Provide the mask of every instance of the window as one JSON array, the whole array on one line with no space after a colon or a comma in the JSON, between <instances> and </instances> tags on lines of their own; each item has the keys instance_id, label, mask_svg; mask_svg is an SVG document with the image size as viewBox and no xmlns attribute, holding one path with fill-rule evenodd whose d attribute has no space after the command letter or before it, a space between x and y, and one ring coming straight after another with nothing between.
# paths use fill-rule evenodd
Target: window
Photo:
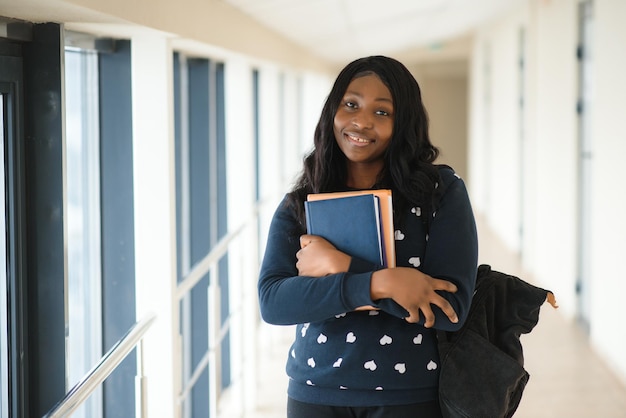
<instances>
[{"instance_id":1,"label":"window","mask_svg":"<svg viewBox=\"0 0 626 418\"><path fill-rule=\"evenodd\" d=\"M68 259L68 355L67 362L69 387L73 386L100 360L102 353L101 264L100 209L100 174L98 99L98 56L96 52L68 49L65 54L66 100L66 160ZM102 392L99 388L79 410L75 416L101 417L102 405Z\"/></svg>"},{"instance_id":2,"label":"window","mask_svg":"<svg viewBox=\"0 0 626 418\"><path fill-rule=\"evenodd\" d=\"M5 149L5 95L0 91L0 209L0 307L0 414L0 418L8 418L9 394L8 390L9 386L9 358L9 344L8 340L9 332L7 296L7 263L8 255L6 245L8 240L7 231L7 218L5 210L6 206L6 191L5 162L6 158Z\"/></svg>"},{"instance_id":3,"label":"window","mask_svg":"<svg viewBox=\"0 0 626 418\"><path fill-rule=\"evenodd\" d=\"M225 143L224 122L224 65L202 58L192 58L176 53L174 59L175 132L176 168L178 278L180 283L195 265L204 258L227 232ZM219 322L223 325L229 313L228 282L228 258L224 256L219 261L216 269L206 273L202 278L181 300L180 308L183 351L182 377L183 385L183 416L210 416L215 404L206 394L218 392L230 384L230 334L225 330L216 362L209 365L209 323L219 315ZM207 296L209 281L217 279L219 285L219 312L215 306L210 306Z\"/></svg>"},{"instance_id":4,"label":"window","mask_svg":"<svg viewBox=\"0 0 626 418\"><path fill-rule=\"evenodd\" d=\"M65 299L65 270L64 197L63 176L64 170L62 108L62 85L61 26L53 23L32 24L24 22L10 22L19 27L19 36L8 40L0 39L0 90L2 98L3 178L3 217L4 252L6 296L8 337L0 337L6 341L6 350L3 356L7 363L9 394L3 396L2 412L14 416L42 416L64 395L66 382ZM26 138L45 139L27 141Z\"/></svg>"},{"instance_id":5,"label":"window","mask_svg":"<svg viewBox=\"0 0 626 418\"><path fill-rule=\"evenodd\" d=\"M22 364L23 358L20 354L20 348L24 346L27 337L24 330L25 305L24 288L25 254L24 223L24 178L23 174L24 150L22 138L23 130L21 109L23 80L22 73L23 62L21 44L0 38L0 209L0 296L0 418L25 415L25 394L21 389L27 379Z\"/></svg>"},{"instance_id":6,"label":"window","mask_svg":"<svg viewBox=\"0 0 626 418\"><path fill-rule=\"evenodd\" d=\"M131 43L126 40L96 39L88 35L66 32L65 70L66 122L66 167L68 254L68 384L70 388L86 374L135 322L135 294L134 231L131 72ZM135 411L135 388L136 358L131 354L117 368L79 410L76 414L90 417L129 416Z\"/></svg>"},{"instance_id":7,"label":"window","mask_svg":"<svg viewBox=\"0 0 626 418\"><path fill-rule=\"evenodd\" d=\"M134 275L134 262L132 208L132 160L130 128L130 42L121 42L120 55L110 48L112 42L101 42L118 61L101 72L98 67L105 60L100 59L93 40L90 48L77 49L71 36L63 36L62 25L20 23L19 40L0 40L0 163L2 178L0 185L0 233L3 237L0 252L0 418L11 416L42 416L62 398L69 386L73 386L134 323ZM125 360L133 374L113 383L113 392L120 389L122 396L107 396L106 385L120 375L121 365L105 382L104 396L97 392L75 415L84 416L129 416L134 410L134 358ZM106 281L115 283L115 301L107 300ZM118 305L111 320L101 305ZM101 138L107 138L106 148L100 152ZM102 74L115 74L103 83ZM102 97L115 98L102 105ZM106 258L101 249L109 245ZM104 131L98 120L108 125ZM111 181L118 175L122 180Z\"/></svg>"}]
</instances>

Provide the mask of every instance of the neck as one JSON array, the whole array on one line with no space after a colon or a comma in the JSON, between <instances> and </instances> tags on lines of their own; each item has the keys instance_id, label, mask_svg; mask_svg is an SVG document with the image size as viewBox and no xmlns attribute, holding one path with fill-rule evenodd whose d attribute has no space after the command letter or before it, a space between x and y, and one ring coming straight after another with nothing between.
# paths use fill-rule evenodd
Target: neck
<instances>
[{"instance_id":1,"label":"neck","mask_svg":"<svg viewBox=\"0 0 626 418\"><path fill-rule=\"evenodd\" d=\"M355 164L349 162L348 165L347 182L347 186L356 189L371 189L375 183L376 184L379 175L382 169L382 165L376 164Z\"/></svg>"}]
</instances>

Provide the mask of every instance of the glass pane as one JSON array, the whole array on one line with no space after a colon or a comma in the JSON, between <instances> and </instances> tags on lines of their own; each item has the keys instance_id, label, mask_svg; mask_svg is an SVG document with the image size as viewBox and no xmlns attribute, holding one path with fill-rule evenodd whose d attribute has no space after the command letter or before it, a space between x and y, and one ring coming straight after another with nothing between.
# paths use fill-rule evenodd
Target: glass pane
<instances>
[{"instance_id":1,"label":"glass pane","mask_svg":"<svg viewBox=\"0 0 626 418\"><path fill-rule=\"evenodd\" d=\"M102 354L101 298L100 193L98 93L97 52L67 50L65 55L66 99L66 166L67 200L68 262L68 382L70 389L99 361ZM102 401L101 388L72 416L81 417L102 417Z\"/></svg>"},{"instance_id":2,"label":"glass pane","mask_svg":"<svg viewBox=\"0 0 626 418\"><path fill-rule=\"evenodd\" d=\"M8 379L8 345L7 290L7 263L8 255L6 245L8 239L7 230L6 198L5 153L5 95L0 94L0 204L0 253L2 256L0 258L0 387L1 391L0 396L0 418L8 418L8 390L9 386Z\"/></svg>"}]
</instances>

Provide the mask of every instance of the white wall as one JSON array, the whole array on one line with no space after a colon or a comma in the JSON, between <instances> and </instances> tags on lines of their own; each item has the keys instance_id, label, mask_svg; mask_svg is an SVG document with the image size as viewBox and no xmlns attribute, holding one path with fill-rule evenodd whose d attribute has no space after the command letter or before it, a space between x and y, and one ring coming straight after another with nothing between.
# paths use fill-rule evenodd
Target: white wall
<instances>
[{"instance_id":1,"label":"white wall","mask_svg":"<svg viewBox=\"0 0 626 418\"><path fill-rule=\"evenodd\" d=\"M512 249L520 251L525 267L540 285L555 292L565 315L573 319L578 313L576 289L578 250L578 119L576 111L578 92L578 66L576 56L578 37L578 2L570 0L530 0L520 9L482 29L476 34L470 67L470 191L476 210L486 216L488 223ZM623 120L626 110L623 98L626 93L626 56L623 51L626 40L626 27L622 20L626 13L626 3L616 0L595 0L594 5L591 118L593 149L592 188L592 252L581 256L591 258L591 281L590 339L620 378L626 382L626 332L621 320L626 313L626 305L621 302L626 286L622 252L626 249L626 223L622 206L626 203L626 187L621 187L618 168L626 152L626 131ZM526 68L524 82L525 109L522 118L518 108L519 82L517 59L520 28L526 31ZM516 229L521 222L524 227L523 240L519 240ZM524 151L520 152L520 131L525 136Z\"/></svg>"},{"instance_id":2,"label":"white wall","mask_svg":"<svg viewBox=\"0 0 626 418\"><path fill-rule=\"evenodd\" d=\"M472 190L476 192L475 203L477 209L486 215L491 227L498 231L506 244L514 251L520 251L521 204L522 140L520 109L520 31L527 17L525 9L520 9L516 13L481 30L476 35L471 67L472 89L470 104L471 148L470 177Z\"/></svg>"},{"instance_id":3,"label":"white wall","mask_svg":"<svg viewBox=\"0 0 626 418\"><path fill-rule=\"evenodd\" d=\"M592 108L593 161L592 187L593 191L592 218L593 229L591 258L593 287L591 297L591 336L594 344L621 377L626 382L626 330L622 320L626 315L626 305L623 301L626 290L626 272L624 265L626 246L626 221L625 217L626 189L621 180L621 170L626 154L626 126L624 118L626 114L626 77L626 55L623 50L626 43L626 26L623 21L626 14L626 2L619 0L596 0L593 50L594 92Z\"/></svg>"},{"instance_id":4,"label":"white wall","mask_svg":"<svg viewBox=\"0 0 626 418\"><path fill-rule=\"evenodd\" d=\"M434 62L417 65L410 68L419 83L422 94L422 98L429 117L429 129L431 141L440 149L440 155L437 162L450 165L462 177L467 181L468 175L467 171L468 153L467 145L468 129L468 107L467 99L468 91L467 66L467 60L450 60L443 62Z\"/></svg>"},{"instance_id":5,"label":"white wall","mask_svg":"<svg viewBox=\"0 0 626 418\"><path fill-rule=\"evenodd\" d=\"M536 275L543 282L548 283L559 296L564 311L570 315L574 314L576 302L575 292L577 237L577 161L578 140L576 104L578 94L576 48L578 38L577 23L577 3L569 0L547 3L538 3L534 30L538 31L535 60L536 70L536 100L532 105L536 122L536 152L533 157L536 163L535 202L535 239L533 243Z\"/></svg>"},{"instance_id":6,"label":"white wall","mask_svg":"<svg viewBox=\"0 0 626 418\"><path fill-rule=\"evenodd\" d=\"M575 304L573 290L574 270L576 181L557 181L561 178L575 179L576 147L575 82L576 78L575 53L576 35L575 2L566 0L538 4L538 10L534 10L531 3L477 33L472 58L470 111L471 189L477 210L485 215L489 224L512 250L524 252L526 262L540 281L547 280L560 297L565 310L572 311ZM525 101L523 123L520 107L520 32L523 27L526 33ZM519 229L523 220L525 242L520 241ZM528 207L528 201L538 203Z\"/></svg>"}]
</instances>

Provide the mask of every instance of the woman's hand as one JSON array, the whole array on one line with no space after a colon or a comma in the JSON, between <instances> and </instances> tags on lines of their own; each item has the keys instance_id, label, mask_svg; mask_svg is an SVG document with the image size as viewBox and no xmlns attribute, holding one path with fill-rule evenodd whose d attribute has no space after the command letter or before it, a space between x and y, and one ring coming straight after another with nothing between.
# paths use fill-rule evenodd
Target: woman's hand
<instances>
[{"instance_id":1,"label":"woman's hand","mask_svg":"<svg viewBox=\"0 0 626 418\"><path fill-rule=\"evenodd\" d=\"M415 323L419 321L421 314L424 318L424 325L427 329L435 324L435 316L430 305L435 305L442 309L453 324L459 321L456 313L448 301L437 293L436 290L445 291L453 293L457 291L456 285L448 281L434 278L413 268L403 267L381 270L373 273L371 281L371 296L373 301L383 298L391 298L408 311L410 316L405 318L408 322Z\"/></svg>"},{"instance_id":2,"label":"woman's hand","mask_svg":"<svg viewBox=\"0 0 626 418\"><path fill-rule=\"evenodd\" d=\"M297 261L296 266L300 276L320 277L332 274L348 271L351 260L350 256L338 250L329 242L321 237L313 235L301 235L300 240L301 248L296 254Z\"/></svg>"}]
</instances>

